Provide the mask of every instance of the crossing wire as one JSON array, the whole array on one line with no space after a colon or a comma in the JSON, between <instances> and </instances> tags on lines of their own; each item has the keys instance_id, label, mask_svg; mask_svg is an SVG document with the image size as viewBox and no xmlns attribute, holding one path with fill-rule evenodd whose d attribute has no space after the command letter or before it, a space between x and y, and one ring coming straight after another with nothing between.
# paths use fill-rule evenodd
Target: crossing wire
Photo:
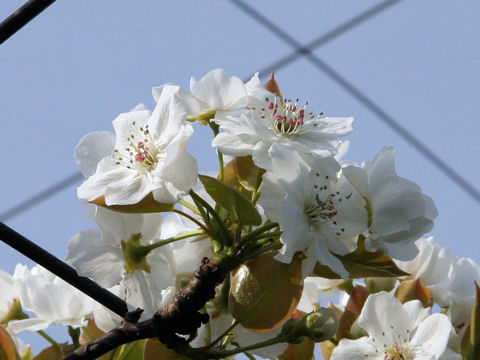
<instances>
[{"instance_id":1,"label":"crossing wire","mask_svg":"<svg viewBox=\"0 0 480 360\"><path fill-rule=\"evenodd\" d=\"M305 47L295 46L295 51L270 64L262 69L259 73L260 78L269 74L274 70L278 70L288 65L312 50L318 48L339 37L348 31L372 18L392 6L400 2L402 0L388 0L376 5L357 15L310 42ZM78 182L83 178L79 171L62 180L5 211L4 213L0 214L0 221L5 221L13 217L46 200L57 193L70 186ZM298 45L296 41L290 45Z\"/></svg>"},{"instance_id":2,"label":"crossing wire","mask_svg":"<svg viewBox=\"0 0 480 360\"><path fill-rule=\"evenodd\" d=\"M311 48L303 47L298 41L253 8L241 0L230 0L230 2L249 15L259 23L273 33L279 38L288 44L310 61L313 65L319 69L343 88L347 92L377 116L383 122L398 134L402 138L432 163L437 168L453 181L473 199L480 204L480 191L472 185L447 163L418 139L409 131L371 99L317 56L311 52Z\"/></svg>"}]
</instances>

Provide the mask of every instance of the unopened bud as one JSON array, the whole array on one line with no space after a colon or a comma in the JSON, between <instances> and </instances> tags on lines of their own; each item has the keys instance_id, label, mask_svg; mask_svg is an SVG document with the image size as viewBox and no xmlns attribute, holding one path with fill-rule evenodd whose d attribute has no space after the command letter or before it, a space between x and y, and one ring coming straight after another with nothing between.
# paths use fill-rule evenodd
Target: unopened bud
<instances>
[{"instance_id":1,"label":"unopened bud","mask_svg":"<svg viewBox=\"0 0 480 360\"><path fill-rule=\"evenodd\" d=\"M320 308L302 318L293 318L287 321L282 328L281 335L290 335L290 339L286 342L299 344L307 337L316 342L324 341L333 337L337 331L338 325L338 320L334 310L327 308Z\"/></svg>"},{"instance_id":2,"label":"unopened bud","mask_svg":"<svg viewBox=\"0 0 480 360\"><path fill-rule=\"evenodd\" d=\"M329 339L335 335L338 325L338 320L335 313L333 309L327 308L322 308L309 314L304 318L305 320L306 335L314 341L317 342L323 341Z\"/></svg>"}]
</instances>

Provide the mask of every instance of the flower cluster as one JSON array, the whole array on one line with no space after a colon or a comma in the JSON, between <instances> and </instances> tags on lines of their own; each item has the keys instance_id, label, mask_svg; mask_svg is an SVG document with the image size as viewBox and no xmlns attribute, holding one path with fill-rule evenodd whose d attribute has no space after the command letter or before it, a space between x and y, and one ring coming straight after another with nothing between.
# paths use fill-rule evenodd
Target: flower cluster
<instances>
[{"instance_id":1,"label":"flower cluster","mask_svg":"<svg viewBox=\"0 0 480 360\"><path fill-rule=\"evenodd\" d=\"M152 112L142 104L114 119L113 132L94 132L83 137L75 149L75 159L86 181L76 190L87 216L97 227L79 232L69 241L66 262L122 299L130 309L143 309L141 321L148 319L169 304L175 293L199 280L196 271L209 257L228 275L201 307L208 320L188 337L193 353L204 359L213 350L217 359L245 352L266 358L294 359L300 353L311 360L314 342L321 342L324 357L334 359L458 359L480 347L469 334L478 334L480 301L476 296L474 282L480 280L480 267L470 259L454 257L432 238L421 238L432 229L437 210L431 198L424 194L418 185L396 174L393 148L382 148L373 160L360 165L344 160L349 142L340 140L352 132L353 117L330 117L310 109L308 102L284 98L273 76L264 86L256 74L247 83L218 69L190 82L190 92L172 83L153 88L154 108ZM41 267L28 268L19 264L13 277L0 271L0 332L6 329L14 341L21 331L41 331L53 323L71 327L71 335L79 327L86 337L91 330L109 332L123 320ZM219 168L208 175L198 173L196 159L186 151L196 126L209 125L213 132L212 146L218 154ZM342 291L344 300L330 309L319 308L319 297ZM27 357L32 354L19 342L14 346ZM433 304L441 305L443 313L432 313ZM72 335L74 346L79 341Z\"/></svg>"}]
</instances>

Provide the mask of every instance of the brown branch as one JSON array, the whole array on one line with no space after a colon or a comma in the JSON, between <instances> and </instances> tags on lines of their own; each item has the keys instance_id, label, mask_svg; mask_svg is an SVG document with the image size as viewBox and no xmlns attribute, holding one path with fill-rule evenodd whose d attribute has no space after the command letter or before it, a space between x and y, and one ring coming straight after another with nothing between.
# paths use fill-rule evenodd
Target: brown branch
<instances>
[{"instance_id":1,"label":"brown branch","mask_svg":"<svg viewBox=\"0 0 480 360\"><path fill-rule=\"evenodd\" d=\"M192 280L174 296L170 303L156 313L151 319L138 323L142 310L138 310L127 314L124 321L118 326L103 336L79 348L63 360L81 360L94 359L123 344L142 339L156 337L169 348L185 355L194 351L187 344L196 336L198 328L209 321L209 315L199 312L209 300L215 297L215 287L223 282L227 272L235 267L235 264L227 264L216 258L212 259L204 258L201 265L196 271ZM187 340L178 335L189 335Z\"/></svg>"}]
</instances>

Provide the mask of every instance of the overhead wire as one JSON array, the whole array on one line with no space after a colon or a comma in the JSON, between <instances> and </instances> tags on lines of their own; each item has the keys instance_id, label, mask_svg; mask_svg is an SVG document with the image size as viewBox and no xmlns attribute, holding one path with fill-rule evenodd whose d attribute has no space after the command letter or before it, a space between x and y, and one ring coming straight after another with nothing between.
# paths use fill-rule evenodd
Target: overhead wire
<instances>
[{"instance_id":1,"label":"overhead wire","mask_svg":"<svg viewBox=\"0 0 480 360\"><path fill-rule=\"evenodd\" d=\"M383 122L420 153L438 169L448 177L473 199L480 204L480 191L471 184L439 156L422 142L371 99L316 55L312 53L311 48L305 47L294 38L252 7L241 0L231 0L229 1L243 11L282 40L299 52L306 58L316 67L324 73L364 106L372 112Z\"/></svg>"},{"instance_id":2,"label":"overhead wire","mask_svg":"<svg viewBox=\"0 0 480 360\"><path fill-rule=\"evenodd\" d=\"M302 47L298 42L287 34L287 38L289 38L289 44L295 48L294 52L285 56L260 70L259 74L260 78L270 73L274 70L278 70L297 60L297 59L310 53L312 49L316 49L337 38L360 24L365 22L385 10L398 3L403 0L389 0L380 3L355 16L324 34ZM83 178L79 171L75 173L30 197L0 214L0 221L5 221L21 213L38 204L66 188L74 184ZM269 21L257 12L253 12L251 16L256 15L259 21L263 19ZM245 5L242 3L234 3L239 6ZM283 35L279 31L278 36Z\"/></svg>"}]
</instances>

